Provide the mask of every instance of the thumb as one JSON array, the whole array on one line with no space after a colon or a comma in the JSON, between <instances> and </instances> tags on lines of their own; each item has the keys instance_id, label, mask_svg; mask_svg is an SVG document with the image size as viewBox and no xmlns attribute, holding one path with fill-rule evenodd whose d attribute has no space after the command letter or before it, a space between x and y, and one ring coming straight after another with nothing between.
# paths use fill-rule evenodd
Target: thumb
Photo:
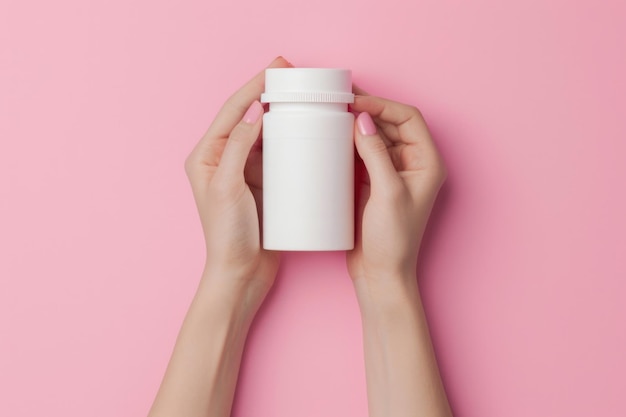
<instances>
[{"instance_id":1,"label":"thumb","mask_svg":"<svg viewBox=\"0 0 626 417\"><path fill-rule=\"evenodd\" d=\"M361 112L356 119L355 140L355 144L358 152L365 165L370 178L370 183L373 190L383 190L399 181L399 177L396 171L388 151L386 145L377 131L377 128L368 112Z\"/></svg>"},{"instance_id":2,"label":"thumb","mask_svg":"<svg viewBox=\"0 0 626 417\"><path fill-rule=\"evenodd\" d=\"M262 104L256 99L250 106L243 117L231 132L227 141L218 166L218 171L227 178L235 178L243 176L246 162L251 149L259 135L262 123L262 117L264 110Z\"/></svg>"}]
</instances>

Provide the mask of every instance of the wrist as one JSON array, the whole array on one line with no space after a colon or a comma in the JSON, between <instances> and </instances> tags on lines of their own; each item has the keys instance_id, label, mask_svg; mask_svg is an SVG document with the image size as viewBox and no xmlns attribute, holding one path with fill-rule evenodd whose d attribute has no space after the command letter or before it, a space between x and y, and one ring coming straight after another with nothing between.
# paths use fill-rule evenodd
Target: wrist
<instances>
[{"instance_id":1,"label":"wrist","mask_svg":"<svg viewBox=\"0 0 626 417\"><path fill-rule=\"evenodd\" d=\"M253 277L246 277L234 276L231 274L221 274L205 271L203 274L194 298L194 302L204 306L218 317L229 322L238 323L245 326L249 326L262 302L268 290L260 288L258 283L254 281Z\"/></svg>"},{"instance_id":2,"label":"wrist","mask_svg":"<svg viewBox=\"0 0 626 417\"><path fill-rule=\"evenodd\" d=\"M252 310L241 302L238 294L215 280L203 280L200 283L183 322L166 374L152 409L149 415L196 415L200 413L214 416L229 415L243 351L253 317Z\"/></svg>"},{"instance_id":3,"label":"wrist","mask_svg":"<svg viewBox=\"0 0 626 417\"><path fill-rule=\"evenodd\" d=\"M385 276L380 275L359 277L353 280L356 295L363 318L377 317L392 318L398 315L404 315L408 311L412 311L416 309L421 309L421 299L417 283L416 274L403 273L401 274L392 274Z\"/></svg>"}]
</instances>

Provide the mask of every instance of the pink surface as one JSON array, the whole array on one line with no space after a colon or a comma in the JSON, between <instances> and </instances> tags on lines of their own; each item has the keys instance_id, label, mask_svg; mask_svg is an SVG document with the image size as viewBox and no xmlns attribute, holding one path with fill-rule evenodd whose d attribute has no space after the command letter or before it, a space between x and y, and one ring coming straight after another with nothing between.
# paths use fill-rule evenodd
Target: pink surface
<instances>
[{"instance_id":1,"label":"pink surface","mask_svg":"<svg viewBox=\"0 0 626 417\"><path fill-rule=\"evenodd\" d=\"M626 116L626 3L620 0L440 1L395 0L372 2L321 0L309 3L286 1L47 1L2 0L0 12L0 416L135 416L147 414L202 267L204 247L194 204L183 170L183 160L227 96L279 53L299 66L352 67L356 81L373 93L419 105L424 112L449 167L449 180L440 197L421 257L420 275L428 316L449 397L458 416L626 416L626 220ZM286 255L277 287L260 314L250 338L235 409L235 416L365 416L366 401L359 314L341 253L303 254Z\"/></svg>"}]
</instances>

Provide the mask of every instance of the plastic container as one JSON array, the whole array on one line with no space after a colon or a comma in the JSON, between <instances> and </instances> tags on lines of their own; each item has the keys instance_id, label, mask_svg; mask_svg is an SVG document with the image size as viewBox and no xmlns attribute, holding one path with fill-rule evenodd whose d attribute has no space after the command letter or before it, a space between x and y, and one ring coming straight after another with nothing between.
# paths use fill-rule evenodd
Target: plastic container
<instances>
[{"instance_id":1,"label":"plastic container","mask_svg":"<svg viewBox=\"0 0 626 417\"><path fill-rule=\"evenodd\" d=\"M265 76L265 91L260 100L269 104L269 111L265 113L263 121L263 248L271 250L308 251L348 250L354 248L354 148L353 141L354 115L348 111L348 104L353 102L351 71L342 69L292 68L266 69Z\"/></svg>"}]
</instances>

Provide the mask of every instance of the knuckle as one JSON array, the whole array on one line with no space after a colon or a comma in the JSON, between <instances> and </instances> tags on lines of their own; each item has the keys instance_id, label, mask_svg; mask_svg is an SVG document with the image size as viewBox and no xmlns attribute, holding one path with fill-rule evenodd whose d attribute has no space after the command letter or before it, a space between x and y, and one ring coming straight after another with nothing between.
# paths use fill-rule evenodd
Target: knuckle
<instances>
[{"instance_id":1,"label":"knuckle","mask_svg":"<svg viewBox=\"0 0 626 417\"><path fill-rule=\"evenodd\" d=\"M249 142L252 135L251 126L243 123L239 123L234 127L229 136L228 141L236 143L245 143Z\"/></svg>"},{"instance_id":2,"label":"knuckle","mask_svg":"<svg viewBox=\"0 0 626 417\"><path fill-rule=\"evenodd\" d=\"M387 153L387 147L383 140L378 137L374 138L376 139L372 139L369 145L369 152L373 154L378 154Z\"/></svg>"},{"instance_id":3,"label":"knuckle","mask_svg":"<svg viewBox=\"0 0 626 417\"><path fill-rule=\"evenodd\" d=\"M192 172L193 172L195 163L195 157L193 153L192 153L186 157L184 161L184 168L185 172L188 177L191 176Z\"/></svg>"},{"instance_id":4,"label":"knuckle","mask_svg":"<svg viewBox=\"0 0 626 417\"><path fill-rule=\"evenodd\" d=\"M438 155L433 165L433 173L434 177L437 181L439 184L443 184L447 178L448 174L447 168L442 158Z\"/></svg>"},{"instance_id":5,"label":"knuckle","mask_svg":"<svg viewBox=\"0 0 626 417\"><path fill-rule=\"evenodd\" d=\"M424 119L423 115L419 108L413 105L410 105L409 108L409 113L410 113L412 117L416 118L418 120L423 121Z\"/></svg>"},{"instance_id":6,"label":"knuckle","mask_svg":"<svg viewBox=\"0 0 626 417\"><path fill-rule=\"evenodd\" d=\"M231 132L228 139L231 142L238 142L242 141L245 136L245 127L240 123L235 126Z\"/></svg>"}]
</instances>

